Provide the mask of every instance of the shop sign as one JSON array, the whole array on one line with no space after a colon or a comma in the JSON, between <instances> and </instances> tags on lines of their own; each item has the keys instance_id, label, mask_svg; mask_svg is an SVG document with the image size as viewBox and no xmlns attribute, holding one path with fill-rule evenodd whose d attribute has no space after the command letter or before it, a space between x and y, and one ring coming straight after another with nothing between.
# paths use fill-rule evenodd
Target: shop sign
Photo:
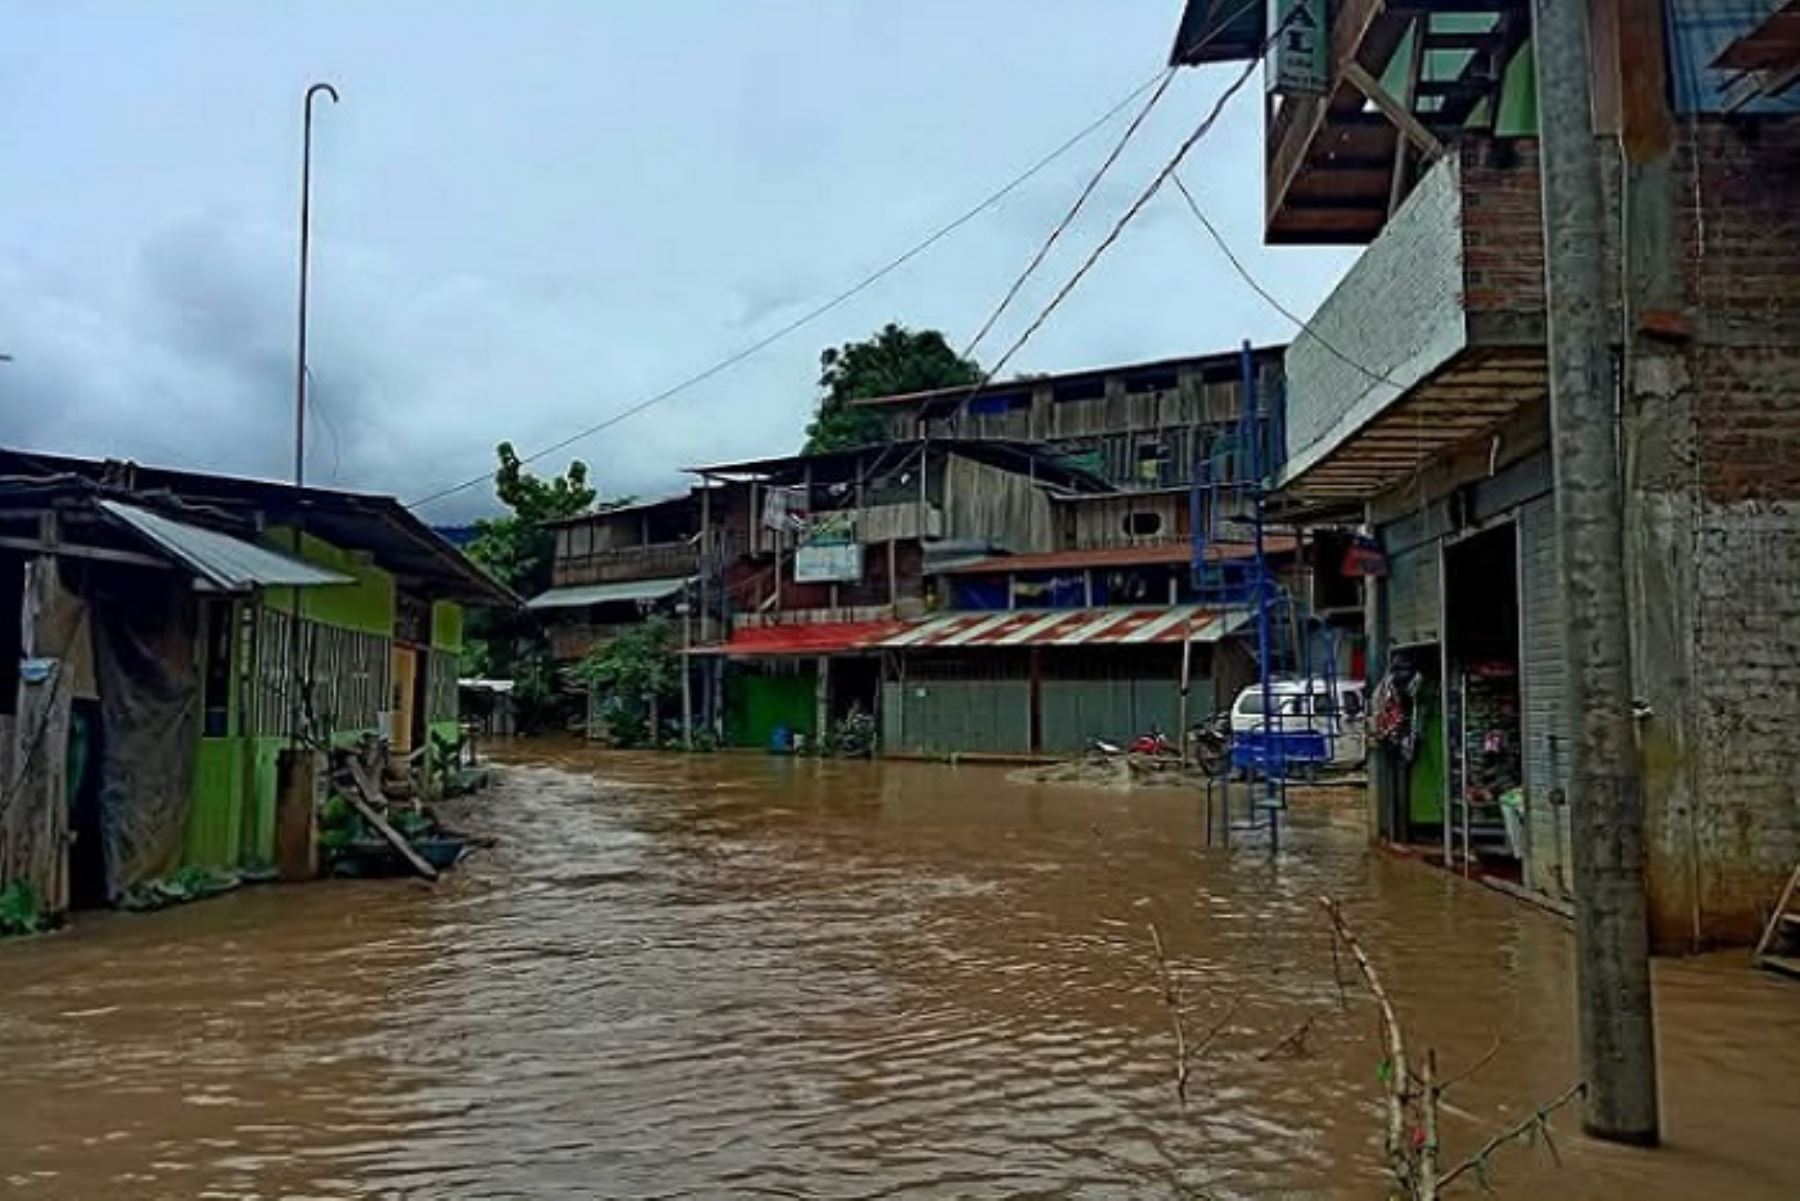
<instances>
[{"instance_id":1,"label":"shop sign","mask_svg":"<svg viewBox=\"0 0 1800 1201\"><path fill-rule=\"evenodd\" d=\"M1269 29L1276 30L1267 53L1267 87L1270 92L1291 95L1326 93L1329 82L1327 0L1269 0Z\"/></svg>"},{"instance_id":2,"label":"shop sign","mask_svg":"<svg viewBox=\"0 0 1800 1201\"><path fill-rule=\"evenodd\" d=\"M863 578L862 545L855 543L811 543L796 548L794 562L794 579L796 583L856 582Z\"/></svg>"}]
</instances>

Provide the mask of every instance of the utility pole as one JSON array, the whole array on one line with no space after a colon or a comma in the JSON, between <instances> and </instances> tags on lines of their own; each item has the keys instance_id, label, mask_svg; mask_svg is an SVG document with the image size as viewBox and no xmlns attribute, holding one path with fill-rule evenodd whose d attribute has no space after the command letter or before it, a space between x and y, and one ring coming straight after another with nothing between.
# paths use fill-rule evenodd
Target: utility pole
<instances>
[{"instance_id":1,"label":"utility pole","mask_svg":"<svg viewBox=\"0 0 1800 1201\"><path fill-rule=\"evenodd\" d=\"M332 84L321 82L310 85L303 97L303 153L300 186L299 243L299 275L297 313L295 400L293 554L296 559L303 559L305 436L307 376L307 339L310 238L310 177L313 113L313 101L318 94L328 95L334 104L340 99ZM289 624L287 686L290 692L290 743L299 746L309 699L304 693L300 660L302 648L302 591L298 585L291 590L292 607Z\"/></svg>"},{"instance_id":2,"label":"utility pole","mask_svg":"<svg viewBox=\"0 0 1800 1201\"><path fill-rule=\"evenodd\" d=\"M1571 774L1579 1042L1586 1132L1598 1138L1650 1146L1660 1138L1644 870L1644 799L1633 728L1617 402L1603 249L1605 208L1599 148L1592 121L1592 58L1586 0L1532 0L1542 180L1550 401L1560 560L1564 582L1564 640L1575 722Z\"/></svg>"}]
</instances>

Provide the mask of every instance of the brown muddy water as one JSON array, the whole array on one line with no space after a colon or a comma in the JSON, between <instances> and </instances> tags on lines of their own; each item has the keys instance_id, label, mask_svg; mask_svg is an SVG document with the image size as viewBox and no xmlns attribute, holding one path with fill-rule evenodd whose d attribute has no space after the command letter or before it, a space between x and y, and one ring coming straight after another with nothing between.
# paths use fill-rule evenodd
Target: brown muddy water
<instances>
[{"instance_id":1,"label":"brown muddy water","mask_svg":"<svg viewBox=\"0 0 1800 1201\"><path fill-rule=\"evenodd\" d=\"M1382 1196L1373 1009L1357 996L1341 1015L1318 893L1338 894L1397 998L1415 1047L1434 1046L1448 1071L1506 1040L1493 1064L1454 1091L1444 1134L1451 1161L1573 1080L1571 939L1561 921L1494 893L1367 850L1352 798L1307 804L1273 865L1260 850L1206 851L1194 800L1178 791L1098 792L1014 784L998 769L560 753L511 767L465 817L504 840L436 887L395 880L259 889L157 915L86 915L68 933L0 948L0 1194L52 1198L453 1197ZM1509 1148L1494 1161L1503 1196L1586 1198L1793 1198L1800 1193L1800 986L1755 973L1740 955L1658 965L1668 1147L1653 1153L1584 1142L1565 1112L1559 1168L1539 1149ZM1201 1031L1236 997L1241 1005L1195 1070L1187 1107L1172 1092L1172 1041L1146 934L1151 919L1162 927ZM1315 1014L1302 1054L1262 1055Z\"/></svg>"}]
</instances>

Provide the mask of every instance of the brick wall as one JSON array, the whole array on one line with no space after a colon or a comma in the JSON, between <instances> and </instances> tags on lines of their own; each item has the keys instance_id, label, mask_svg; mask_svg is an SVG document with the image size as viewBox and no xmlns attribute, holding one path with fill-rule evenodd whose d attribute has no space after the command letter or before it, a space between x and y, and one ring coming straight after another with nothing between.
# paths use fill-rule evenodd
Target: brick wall
<instances>
[{"instance_id":1,"label":"brick wall","mask_svg":"<svg viewBox=\"0 0 1800 1201\"><path fill-rule=\"evenodd\" d=\"M1744 942L1753 939L1800 852L1800 503L1740 501L1728 504L1704 503L1696 543L1697 592L1694 607L1695 685L1692 708L1697 783L1693 835L1700 851L1699 900L1707 942Z\"/></svg>"},{"instance_id":2,"label":"brick wall","mask_svg":"<svg viewBox=\"0 0 1800 1201\"><path fill-rule=\"evenodd\" d=\"M1735 121L1710 120L1688 129L1677 157L1678 207L1686 297L1694 313L1699 343L1689 355L1698 417L1701 486L1709 500L1730 504L1745 499L1800 499L1800 118Z\"/></svg>"},{"instance_id":3,"label":"brick wall","mask_svg":"<svg viewBox=\"0 0 1800 1201\"><path fill-rule=\"evenodd\" d=\"M1462 147L1464 305L1473 310L1541 311L1545 305L1541 197L1537 144L1531 139L1475 140Z\"/></svg>"},{"instance_id":4,"label":"brick wall","mask_svg":"<svg viewBox=\"0 0 1800 1201\"><path fill-rule=\"evenodd\" d=\"M1675 159L1683 284L1697 338L1684 354L1694 419L1695 508L1693 631L1694 838L1699 848L1699 902L1708 941L1745 941L1758 935L1758 924L1800 855L1800 119L1765 118L1737 121L1709 120L1686 128Z\"/></svg>"}]
</instances>

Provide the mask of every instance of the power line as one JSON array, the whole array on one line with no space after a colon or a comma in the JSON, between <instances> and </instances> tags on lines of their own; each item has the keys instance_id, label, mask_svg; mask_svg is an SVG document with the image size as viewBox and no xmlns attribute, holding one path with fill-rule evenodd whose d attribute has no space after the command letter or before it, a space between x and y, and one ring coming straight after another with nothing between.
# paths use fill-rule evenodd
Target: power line
<instances>
[{"instance_id":1,"label":"power line","mask_svg":"<svg viewBox=\"0 0 1800 1201\"><path fill-rule=\"evenodd\" d=\"M848 302L995 205L1108 122L1163 79L1161 74L1140 84L1098 117L967 211L849 287L775 331L668 388L552 444L520 458L527 465L585 439L680 394L747 359ZM405 506L414 510L493 479L491 470L412 501Z\"/></svg>"},{"instance_id":2,"label":"power line","mask_svg":"<svg viewBox=\"0 0 1800 1201\"><path fill-rule=\"evenodd\" d=\"M1171 179L1190 212L1209 235L1227 260L1244 282L1272 308L1296 326L1302 336L1311 337L1330 353L1371 380L1404 389L1403 385L1385 373L1372 370L1341 350L1317 331L1310 322L1299 316L1273 295L1253 274L1234 251L1211 220L1204 213L1178 173L1171 173Z\"/></svg>"},{"instance_id":3,"label":"power line","mask_svg":"<svg viewBox=\"0 0 1800 1201\"><path fill-rule=\"evenodd\" d=\"M1146 119L1166 92L1176 75L1176 68L1172 67L1165 71L1160 82L1144 106L1128 125L1120 139L1079 193L1070 208L1040 247L963 350L962 357L968 359L1000 318L1075 219Z\"/></svg>"},{"instance_id":4,"label":"power line","mask_svg":"<svg viewBox=\"0 0 1800 1201\"><path fill-rule=\"evenodd\" d=\"M1049 302L966 396L959 403L956 416L997 377L1007 364L1043 326L1051 315L1068 297L1144 208L1196 144L1213 128L1226 105L1244 85L1261 61L1261 55L1249 59L1245 67L1218 98L1207 114L1176 150L1174 154Z\"/></svg>"},{"instance_id":5,"label":"power line","mask_svg":"<svg viewBox=\"0 0 1800 1201\"><path fill-rule=\"evenodd\" d=\"M1172 83L1179 69L1172 64L1164 72L1154 93L1124 131L1121 138L1077 196L1070 208L1004 295L999 303L964 349L963 357L968 359L997 322L1078 215ZM1195 39L1182 53L1181 59L1190 58L1219 36L1242 15L1261 4L1265 0L1247 0L1238 9L1216 23L1210 31Z\"/></svg>"}]
</instances>

